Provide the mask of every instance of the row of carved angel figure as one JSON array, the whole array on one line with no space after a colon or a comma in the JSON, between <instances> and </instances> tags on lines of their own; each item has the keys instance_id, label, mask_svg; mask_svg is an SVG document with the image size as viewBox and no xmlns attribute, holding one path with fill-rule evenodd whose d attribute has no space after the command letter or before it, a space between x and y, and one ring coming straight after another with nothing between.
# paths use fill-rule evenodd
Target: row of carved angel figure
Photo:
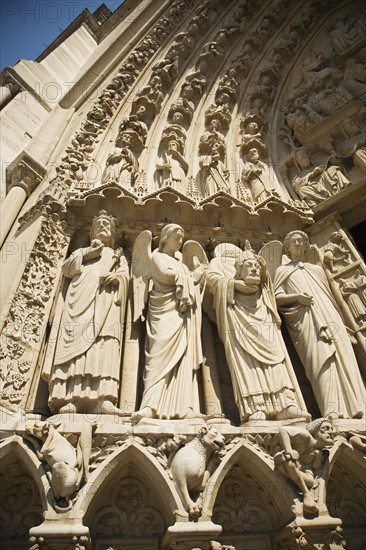
<instances>
[{"instance_id":1,"label":"row of carved angel figure","mask_svg":"<svg viewBox=\"0 0 366 550\"><path fill-rule=\"evenodd\" d=\"M214 322L224 347L235 399L242 423L252 420L279 420L309 416L281 332L279 310L285 321L291 338L311 385L322 416L361 418L365 410L364 387L349 335L329 286L325 271L319 263L305 233L296 230L288 234L283 244L276 241L266 244L257 255L248 245L244 251L230 243L219 244L210 263L201 245L194 241L183 242L184 230L180 225L168 224L162 229L158 248L152 251L152 233L143 231L135 241L130 270L122 250L114 247L115 219L102 210L93 220L89 247L76 249L64 263L63 274L69 283L60 318L53 321L59 330L53 360L43 371L43 376L49 383L49 406L52 413L89 412L123 414L117 406L124 327L130 280L132 275L132 322L146 320L146 335L142 401L137 411L132 414L134 424L144 419L192 419L203 418L197 373L205 361L202 346L201 331L203 311Z\"/></svg>"}]
</instances>

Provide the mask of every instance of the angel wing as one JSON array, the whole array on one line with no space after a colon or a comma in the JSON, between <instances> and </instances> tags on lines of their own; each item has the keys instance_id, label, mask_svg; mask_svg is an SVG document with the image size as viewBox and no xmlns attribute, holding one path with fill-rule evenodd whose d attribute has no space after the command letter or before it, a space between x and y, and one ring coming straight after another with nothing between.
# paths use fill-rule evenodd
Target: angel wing
<instances>
[{"instance_id":1,"label":"angel wing","mask_svg":"<svg viewBox=\"0 0 366 550\"><path fill-rule=\"evenodd\" d=\"M265 244L260 250L258 254L265 260L267 269L270 275L272 282L274 279L275 271L282 263L283 248L283 244L279 241L271 241Z\"/></svg>"},{"instance_id":2,"label":"angel wing","mask_svg":"<svg viewBox=\"0 0 366 550\"><path fill-rule=\"evenodd\" d=\"M152 241L152 234L149 230L145 230L136 238L132 254L131 272L132 276L133 292L133 320L134 322L141 318L147 301L149 289L150 281L152 277L151 271Z\"/></svg>"},{"instance_id":3,"label":"angel wing","mask_svg":"<svg viewBox=\"0 0 366 550\"><path fill-rule=\"evenodd\" d=\"M188 267L190 271L194 271L198 266L203 265L208 266L208 261L207 256L202 246L198 242L191 240L189 240L184 243L182 250L182 260L184 264Z\"/></svg>"}]
</instances>

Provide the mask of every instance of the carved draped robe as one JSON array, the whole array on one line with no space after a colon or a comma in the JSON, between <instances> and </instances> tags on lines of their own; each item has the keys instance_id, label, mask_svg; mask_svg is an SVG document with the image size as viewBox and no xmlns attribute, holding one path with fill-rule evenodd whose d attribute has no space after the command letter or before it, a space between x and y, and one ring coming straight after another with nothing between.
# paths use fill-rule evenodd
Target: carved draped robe
<instances>
[{"instance_id":1,"label":"carved draped robe","mask_svg":"<svg viewBox=\"0 0 366 550\"><path fill-rule=\"evenodd\" d=\"M285 346L280 330L280 322L270 287L265 284L256 293L248 295L234 291L234 280L235 270L232 264L225 265L217 259L212 259L206 278L209 289L214 297L214 303L218 332L225 349L225 353L231 376L235 401L240 413L241 420L245 421L251 415L258 411L264 412L268 418L273 418L293 404L303 411L305 408Z\"/></svg>"},{"instance_id":2,"label":"carved draped robe","mask_svg":"<svg viewBox=\"0 0 366 550\"><path fill-rule=\"evenodd\" d=\"M71 280L68 288L60 325L53 368L50 378L50 390L49 405L52 411L57 412L59 408L70 402L81 403L94 402L101 399L117 402L120 373L120 357L123 322L129 277L127 261L123 256L117 259L112 248L104 247L100 257L83 264L83 249L76 250L63 264L63 276ZM102 286L99 282L99 277L111 271L119 280L119 284Z\"/></svg>"},{"instance_id":3,"label":"carved draped robe","mask_svg":"<svg viewBox=\"0 0 366 550\"><path fill-rule=\"evenodd\" d=\"M297 302L279 308L287 323L290 336L305 369L305 373L311 384L319 407L323 416L334 413L343 418L361 417L365 409L365 392L354 352L345 326L337 310L337 306L332 296L325 273L321 267L305 262L293 261L287 265L279 267L276 272L274 283L276 295L308 293L313 296L313 305L303 305Z\"/></svg>"},{"instance_id":4,"label":"carved draped robe","mask_svg":"<svg viewBox=\"0 0 366 550\"><path fill-rule=\"evenodd\" d=\"M199 399L197 379L197 372L203 359L202 355L200 334L201 326L201 313L200 306L199 285L195 285L192 277L187 267L179 260L157 250L152 255L152 266L154 286L149 298L149 307L147 319L147 335L145 347L145 353L146 359L144 377L144 389L141 408L150 407L155 417L164 418L183 418L189 410L199 412ZM171 284L171 275L167 278L167 270L174 274L174 282Z\"/></svg>"}]
</instances>

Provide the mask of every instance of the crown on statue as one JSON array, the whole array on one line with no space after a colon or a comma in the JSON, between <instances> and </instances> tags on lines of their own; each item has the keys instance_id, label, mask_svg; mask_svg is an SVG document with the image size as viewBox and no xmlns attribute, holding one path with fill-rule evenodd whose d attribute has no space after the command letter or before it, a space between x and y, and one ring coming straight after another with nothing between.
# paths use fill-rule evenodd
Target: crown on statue
<instances>
[{"instance_id":1,"label":"crown on statue","mask_svg":"<svg viewBox=\"0 0 366 550\"><path fill-rule=\"evenodd\" d=\"M93 218L92 222L92 226L98 219L103 218L108 219L110 223L113 230L115 230L116 220L116 218L108 213L106 210L102 210Z\"/></svg>"}]
</instances>

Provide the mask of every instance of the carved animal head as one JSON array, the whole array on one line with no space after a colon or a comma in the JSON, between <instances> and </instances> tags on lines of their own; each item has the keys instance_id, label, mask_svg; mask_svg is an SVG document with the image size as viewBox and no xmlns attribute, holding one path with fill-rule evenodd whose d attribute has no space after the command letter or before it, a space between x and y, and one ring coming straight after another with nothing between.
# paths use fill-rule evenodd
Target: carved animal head
<instances>
[{"instance_id":1,"label":"carved animal head","mask_svg":"<svg viewBox=\"0 0 366 550\"><path fill-rule=\"evenodd\" d=\"M198 437L201 441L203 445L213 451L218 451L224 446L225 442L224 436L218 432L217 428L213 426L207 427L202 427L199 432Z\"/></svg>"},{"instance_id":2,"label":"carved animal head","mask_svg":"<svg viewBox=\"0 0 366 550\"><path fill-rule=\"evenodd\" d=\"M31 427L27 427L26 431L32 434L36 437L44 441L46 439L49 432L50 424L46 422L37 422Z\"/></svg>"},{"instance_id":3,"label":"carved animal head","mask_svg":"<svg viewBox=\"0 0 366 550\"><path fill-rule=\"evenodd\" d=\"M77 482L78 474L77 470L65 462L58 462L53 465L51 472L52 476L50 482L52 488L56 499L62 497L69 497L76 491L77 487Z\"/></svg>"}]
</instances>

